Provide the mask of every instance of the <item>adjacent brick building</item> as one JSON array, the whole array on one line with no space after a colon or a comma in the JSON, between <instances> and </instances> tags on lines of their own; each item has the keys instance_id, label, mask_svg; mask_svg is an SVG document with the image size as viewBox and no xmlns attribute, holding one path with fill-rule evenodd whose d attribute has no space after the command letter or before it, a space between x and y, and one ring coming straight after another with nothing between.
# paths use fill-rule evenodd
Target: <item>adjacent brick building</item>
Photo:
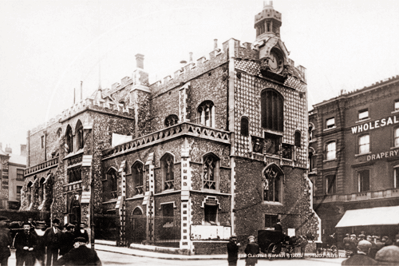
<instances>
[{"instance_id":1,"label":"adjacent brick building","mask_svg":"<svg viewBox=\"0 0 399 266\"><path fill-rule=\"evenodd\" d=\"M310 138L309 148L310 166L309 177L315 182L314 207L322 220L323 238L334 232L338 232L338 240L341 244L344 233L359 233L364 230L368 234L395 236L398 232L397 224L390 223L389 219L393 217L391 212L396 213L398 209L394 208L381 209L386 207L399 206L398 180L399 176L399 75L352 92L344 93L337 97L314 105L314 109L309 112Z\"/></svg>"},{"instance_id":2,"label":"adjacent brick building","mask_svg":"<svg viewBox=\"0 0 399 266\"><path fill-rule=\"evenodd\" d=\"M0 209L11 209L18 210L20 206L21 198L21 191L24 184L24 170L26 166L26 145L21 145L21 151L20 155L13 154L11 147L6 146L4 152L2 148L2 143L0 143L0 184L1 188L0 199Z\"/></svg>"},{"instance_id":3,"label":"adjacent brick building","mask_svg":"<svg viewBox=\"0 0 399 266\"><path fill-rule=\"evenodd\" d=\"M117 217L118 244L149 242L157 245L178 247L190 253L225 252L225 244L233 232L242 240L261 229L272 227L279 217L286 233L319 235L319 219L312 209L312 184L307 176L308 152L308 137L307 92L305 68L301 66L296 67L280 37L281 15L269 4L255 17L256 43L242 43L234 39L227 40L219 49L216 42L208 60L204 57L189 63L164 80L149 84L148 74L144 69L144 56L136 55L137 67L132 75L113 85L111 89L97 90L91 97L67 110L59 117L28 133L28 164L22 209L47 209L65 222L82 220L90 223L93 216Z\"/></svg>"}]
</instances>

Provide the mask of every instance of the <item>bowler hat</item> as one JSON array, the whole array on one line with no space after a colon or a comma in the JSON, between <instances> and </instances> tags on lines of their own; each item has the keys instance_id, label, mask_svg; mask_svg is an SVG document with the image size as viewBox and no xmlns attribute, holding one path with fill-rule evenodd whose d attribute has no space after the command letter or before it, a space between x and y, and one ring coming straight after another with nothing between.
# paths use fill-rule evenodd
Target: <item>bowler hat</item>
<instances>
[{"instance_id":1,"label":"bowler hat","mask_svg":"<svg viewBox=\"0 0 399 266\"><path fill-rule=\"evenodd\" d=\"M60 220L56 218L54 219L53 219L52 223L55 224L59 224L60 222Z\"/></svg>"},{"instance_id":2,"label":"bowler hat","mask_svg":"<svg viewBox=\"0 0 399 266\"><path fill-rule=\"evenodd\" d=\"M391 263L397 265L399 262L399 247L398 247L394 245L389 245L391 246L386 246L380 249L376 254L375 258L378 262L387 263Z\"/></svg>"}]
</instances>

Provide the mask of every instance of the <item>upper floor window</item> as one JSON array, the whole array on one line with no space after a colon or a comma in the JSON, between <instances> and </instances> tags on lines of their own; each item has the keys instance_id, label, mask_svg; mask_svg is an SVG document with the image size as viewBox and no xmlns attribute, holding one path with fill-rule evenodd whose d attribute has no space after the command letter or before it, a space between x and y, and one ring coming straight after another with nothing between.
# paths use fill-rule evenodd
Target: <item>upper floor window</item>
<instances>
[{"instance_id":1,"label":"upper floor window","mask_svg":"<svg viewBox=\"0 0 399 266\"><path fill-rule=\"evenodd\" d=\"M32 201L32 187L33 183L31 182L30 181L27 185L26 198L28 202L28 205L30 205Z\"/></svg>"},{"instance_id":2,"label":"upper floor window","mask_svg":"<svg viewBox=\"0 0 399 266\"><path fill-rule=\"evenodd\" d=\"M42 135L41 138L41 148L43 149L45 146L45 135Z\"/></svg>"},{"instance_id":3,"label":"upper floor window","mask_svg":"<svg viewBox=\"0 0 399 266\"><path fill-rule=\"evenodd\" d=\"M261 96L261 124L263 128L282 132L283 130L284 114L283 110L284 106L284 101L282 95L276 91L271 89L267 89L262 91Z\"/></svg>"},{"instance_id":4,"label":"upper floor window","mask_svg":"<svg viewBox=\"0 0 399 266\"><path fill-rule=\"evenodd\" d=\"M74 167L67 170L68 178L68 182L70 183L82 180L81 166L76 166L78 167Z\"/></svg>"},{"instance_id":5,"label":"upper floor window","mask_svg":"<svg viewBox=\"0 0 399 266\"><path fill-rule=\"evenodd\" d=\"M358 192L362 192L369 191L370 189L369 171L370 170L363 170L358 172Z\"/></svg>"},{"instance_id":6,"label":"upper floor window","mask_svg":"<svg viewBox=\"0 0 399 266\"><path fill-rule=\"evenodd\" d=\"M242 117L241 120L241 135L245 136L249 136L249 123L248 118L244 117Z\"/></svg>"},{"instance_id":7,"label":"upper floor window","mask_svg":"<svg viewBox=\"0 0 399 266\"><path fill-rule=\"evenodd\" d=\"M24 170L22 169L17 169L17 175L16 180L21 181L23 181L24 177Z\"/></svg>"},{"instance_id":8,"label":"upper floor window","mask_svg":"<svg viewBox=\"0 0 399 266\"><path fill-rule=\"evenodd\" d=\"M168 127L172 126L173 125L177 124L179 119L178 119L177 115L168 115L170 116L166 117L165 122L165 126Z\"/></svg>"},{"instance_id":9,"label":"upper floor window","mask_svg":"<svg viewBox=\"0 0 399 266\"><path fill-rule=\"evenodd\" d=\"M84 145L84 141L83 128L82 124L80 120L79 119L76 126L76 130L77 142L77 148L78 150L82 149Z\"/></svg>"},{"instance_id":10,"label":"upper floor window","mask_svg":"<svg viewBox=\"0 0 399 266\"><path fill-rule=\"evenodd\" d=\"M131 171L132 171L133 180L133 184L135 192L134 194L144 194L143 180L144 178L144 167L143 163L139 162L136 162L132 167Z\"/></svg>"},{"instance_id":11,"label":"upper floor window","mask_svg":"<svg viewBox=\"0 0 399 266\"><path fill-rule=\"evenodd\" d=\"M326 127L327 129L332 128L336 127L335 126L335 118L333 117L326 120Z\"/></svg>"},{"instance_id":12,"label":"upper floor window","mask_svg":"<svg viewBox=\"0 0 399 266\"><path fill-rule=\"evenodd\" d=\"M313 172L316 167L316 157L314 149L310 147L309 150L308 154L309 158L309 172Z\"/></svg>"},{"instance_id":13,"label":"upper floor window","mask_svg":"<svg viewBox=\"0 0 399 266\"><path fill-rule=\"evenodd\" d=\"M394 106L394 110L397 111L399 111L399 100L395 100Z\"/></svg>"},{"instance_id":14,"label":"upper floor window","mask_svg":"<svg viewBox=\"0 0 399 266\"><path fill-rule=\"evenodd\" d=\"M174 158L170 153L169 155L168 153L164 155L161 160L161 165L163 181L163 189L166 190L170 189L174 189Z\"/></svg>"},{"instance_id":15,"label":"upper floor window","mask_svg":"<svg viewBox=\"0 0 399 266\"><path fill-rule=\"evenodd\" d=\"M16 189L16 196L18 201L21 201L21 194L22 186L17 186Z\"/></svg>"},{"instance_id":16,"label":"upper floor window","mask_svg":"<svg viewBox=\"0 0 399 266\"><path fill-rule=\"evenodd\" d=\"M326 176L325 180L326 190L326 194L335 194L336 192L336 176L334 175L328 175L330 176Z\"/></svg>"},{"instance_id":17,"label":"upper floor window","mask_svg":"<svg viewBox=\"0 0 399 266\"><path fill-rule=\"evenodd\" d=\"M399 166L397 166L392 170L394 170L393 175L394 173L394 181L393 179L394 183L394 188L398 188L399 186Z\"/></svg>"},{"instance_id":18,"label":"upper floor window","mask_svg":"<svg viewBox=\"0 0 399 266\"><path fill-rule=\"evenodd\" d=\"M301 146L301 133L298 131L296 131L295 134L295 146L300 148Z\"/></svg>"},{"instance_id":19,"label":"upper floor window","mask_svg":"<svg viewBox=\"0 0 399 266\"><path fill-rule=\"evenodd\" d=\"M370 152L370 138L368 134L366 135L360 136L358 140L359 152L359 154L362 154Z\"/></svg>"},{"instance_id":20,"label":"upper floor window","mask_svg":"<svg viewBox=\"0 0 399 266\"><path fill-rule=\"evenodd\" d=\"M309 123L308 131L309 137L309 141L312 141L314 136L313 137L313 132L315 128L313 123Z\"/></svg>"},{"instance_id":21,"label":"upper floor window","mask_svg":"<svg viewBox=\"0 0 399 266\"><path fill-rule=\"evenodd\" d=\"M215 127L215 109L214 105L212 101L206 101L202 103L201 104L198 108L198 115L200 119L200 124L204 125L208 127Z\"/></svg>"},{"instance_id":22,"label":"upper floor window","mask_svg":"<svg viewBox=\"0 0 399 266\"><path fill-rule=\"evenodd\" d=\"M219 158L212 154L209 154L203 157L203 188L206 189L218 189L219 173Z\"/></svg>"},{"instance_id":23,"label":"upper floor window","mask_svg":"<svg viewBox=\"0 0 399 266\"><path fill-rule=\"evenodd\" d=\"M110 168L107 173L106 176L107 181L108 185L108 189L110 190L111 194L111 198L117 198L117 191L118 183L117 172L114 168Z\"/></svg>"},{"instance_id":24,"label":"upper floor window","mask_svg":"<svg viewBox=\"0 0 399 266\"><path fill-rule=\"evenodd\" d=\"M66 132L66 147L67 153L69 153L73 152L73 135L71 127L68 125Z\"/></svg>"},{"instance_id":25,"label":"upper floor window","mask_svg":"<svg viewBox=\"0 0 399 266\"><path fill-rule=\"evenodd\" d=\"M282 185L281 184L282 180L281 179L282 171L278 169L276 168L278 167L272 165L272 166L268 167L263 173L264 190L263 197L264 201L275 202L281 202Z\"/></svg>"},{"instance_id":26,"label":"upper floor window","mask_svg":"<svg viewBox=\"0 0 399 266\"><path fill-rule=\"evenodd\" d=\"M362 120L367 119L369 118L369 114L368 109L364 109L364 110L359 111L358 116L358 120Z\"/></svg>"},{"instance_id":27,"label":"upper floor window","mask_svg":"<svg viewBox=\"0 0 399 266\"><path fill-rule=\"evenodd\" d=\"M336 159L336 142L335 141L328 143L326 146L326 160L331 160Z\"/></svg>"},{"instance_id":28,"label":"upper floor window","mask_svg":"<svg viewBox=\"0 0 399 266\"><path fill-rule=\"evenodd\" d=\"M399 147L399 127L398 127L394 129L394 147Z\"/></svg>"}]
</instances>

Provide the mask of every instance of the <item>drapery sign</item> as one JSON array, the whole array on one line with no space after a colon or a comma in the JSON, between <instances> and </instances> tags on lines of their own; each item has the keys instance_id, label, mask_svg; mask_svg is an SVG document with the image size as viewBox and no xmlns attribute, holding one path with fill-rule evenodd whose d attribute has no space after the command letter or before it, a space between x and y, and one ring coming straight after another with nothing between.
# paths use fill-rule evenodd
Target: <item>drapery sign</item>
<instances>
[{"instance_id":1,"label":"drapery sign","mask_svg":"<svg viewBox=\"0 0 399 266\"><path fill-rule=\"evenodd\" d=\"M205 240L210 239L208 240L225 239L229 239L231 235L231 227L218 226L198 225L192 225L191 228L191 239Z\"/></svg>"}]
</instances>

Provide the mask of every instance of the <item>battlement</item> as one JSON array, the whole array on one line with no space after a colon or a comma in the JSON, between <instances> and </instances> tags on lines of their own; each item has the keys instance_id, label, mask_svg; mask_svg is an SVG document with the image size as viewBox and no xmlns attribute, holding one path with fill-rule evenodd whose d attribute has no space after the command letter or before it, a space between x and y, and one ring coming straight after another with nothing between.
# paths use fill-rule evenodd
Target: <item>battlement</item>
<instances>
[{"instance_id":1,"label":"battlement","mask_svg":"<svg viewBox=\"0 0 399 266\"><path fill-rule=\"evenodd\" d=\"M46 122L39 125L33 128L30 132L31 135L36 133L47 128L56 123L58 123L61 118L61 115L57 115L57 116L50 119Z\"/></svg>"}]
</instances>

